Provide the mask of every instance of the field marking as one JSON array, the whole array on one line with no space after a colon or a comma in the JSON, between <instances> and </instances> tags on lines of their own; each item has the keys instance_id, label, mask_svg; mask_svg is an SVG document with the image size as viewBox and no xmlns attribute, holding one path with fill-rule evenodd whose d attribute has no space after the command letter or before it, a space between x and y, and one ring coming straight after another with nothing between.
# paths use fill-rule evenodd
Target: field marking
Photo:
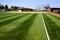
<instances>
[{"instance_id":1,"label":"field marking","mask_svg":"<svg viewBox=\"0 0 60 40\"><path fill-rule=\"evenodd\" d=\"M48 40L50 40L50 38L47 30L46 25L44 21L43 15L41 15L42 17L43 22L46 34Z\"/></svg>"}]
</instances>

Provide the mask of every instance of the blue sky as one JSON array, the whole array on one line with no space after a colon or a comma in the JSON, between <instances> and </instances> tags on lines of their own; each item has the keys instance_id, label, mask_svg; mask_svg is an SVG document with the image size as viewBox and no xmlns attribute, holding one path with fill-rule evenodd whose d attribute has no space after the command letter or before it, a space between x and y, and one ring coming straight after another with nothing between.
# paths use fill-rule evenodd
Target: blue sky
<instances>
[{"instance_id":1,"label":"blue sky","mask_svg":"<svg viewBox=\"0 0 60 40\"><path fill-rule=\"evenodd\" d=\"M30 8L34 8L39 5L49 4L51 7L60 7L60 0L0 0L0 4L5 5L7 4L9 6L13 6L11 5L17 6L21 6Z\"/></svg>"}]
</instances>

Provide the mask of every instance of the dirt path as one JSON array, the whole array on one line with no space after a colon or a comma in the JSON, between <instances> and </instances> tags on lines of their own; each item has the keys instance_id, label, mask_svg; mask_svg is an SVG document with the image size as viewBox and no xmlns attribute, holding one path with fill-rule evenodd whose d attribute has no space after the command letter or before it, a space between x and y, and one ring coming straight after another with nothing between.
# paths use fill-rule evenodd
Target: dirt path
<instances>
[{"instance_id":1,"label":"dirt path","mask_svg":"<svg viewBox=\"0 0 60 40\"><path fill-rule=\"evenodd\" d=\"M54 13L50 13L53 15L60 17L60 14Z\"/></svg>"},{"instance_id":2,"label":"dirt path","mask_svg":"<svg viewBox=\"0 0 60 40\"><path fill-rule=\"evenodd\" d=\"M9 12L4 12L7 13L49 13L56 16L60 17L60 14L49 12L20 12L16 11L13 11Z\"/></svg>"},{"instance_id":3,"label":"dirt path","mask_svg":"<svg viewBox=\"0 0 60 40\"><path fill-rule=\"evenodd\" d=\"M4 12L7 13L50 13L48 12Z\"/></svg>"}]
</instances>

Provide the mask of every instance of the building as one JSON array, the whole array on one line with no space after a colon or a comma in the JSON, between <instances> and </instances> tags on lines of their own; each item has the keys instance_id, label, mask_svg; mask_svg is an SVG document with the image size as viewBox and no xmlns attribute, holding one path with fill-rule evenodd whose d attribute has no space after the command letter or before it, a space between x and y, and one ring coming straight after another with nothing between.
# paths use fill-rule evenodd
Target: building
<instances>
[{"instance_id":1,"label":"building","mask_svg":"<svg viewBox=\"0 0 60 40\"><path fill-rule=\"evenodd\" d=\"M0 9L0 12L5 12L5 9Z\"/></svg>"},{"instance_id":2,"label":"building","mask_svg":"<svg viewBox=\"0 0 60 40\"><path fill-rule=\"evenodd\" d=\"M51 12L57 13L60 14L60 8L50 8Z\"/></svg>"},{"instance_id":3,"label":"building","mask_svg":"<svg viewBox=\"0 0 60 40\"><path fill-rule=\"evenodd\" d=\"M8 9L0 9L0 12L8 12L10 10Z\"/></svg>"}]
</instances>

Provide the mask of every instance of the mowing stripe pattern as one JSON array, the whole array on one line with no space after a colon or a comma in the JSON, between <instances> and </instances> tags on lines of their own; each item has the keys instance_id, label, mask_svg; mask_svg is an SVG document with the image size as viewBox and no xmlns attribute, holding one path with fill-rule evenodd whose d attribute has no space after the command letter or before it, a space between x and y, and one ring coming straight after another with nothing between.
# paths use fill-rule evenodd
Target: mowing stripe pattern
<instances>
[{"instance_id":1,"label":"mowing stripe pattern","mask_svg":"<svg viewBox=\"0 0 60 40\"><path fill-rule=\"evenodd\" d=\"M55 18L55 16L51 16L50 14L43 14L43 16L45 20L46 25L49 33L49 35L51 39L52 40L60 40L60 25L56 25L60 23L57 23L60 21L54 21L59 19Z\"/></svg>"},{"instance_id":2,"label":"mowing stripe pattern","mask_svg":"<svg viewBox=\"0 0 60 40\"><path fill-rule=\"evenodd\" d=\"M32 26L31 26L25 39L26 40L47 40L46 34L44 28L42 20L42 18L41 13L40 15L39 13L33 22Z\"/></svg>"},{"instance_id":3,"label":"mowing stripe pattern","mask_svg":"<svg viewBox=\"0 0 60 40\"><path fill-rule=\"evenodd\" d=\"M9 15L9 14L6 15L6 13L4 14L5 13L1 14L0 27L0 40L47 40L47 39L44 28L42 20L42 18L41 14L35 14L37 13L33 14L15 14L17 13L13 14ZM5 15L4 17L1 15Z\"/></svg>"},{"instance_id":4,"label":"mowing stripe pattern","mask_svg":"<svg viewBox=\"0 0 60 40\"><path fill-rule=\"evenodd\" d=\"M20 18L20 17L24 17L25 15L21 16L18 16L12 19L1 22L0 23L0 27L7 24L12 22ZM27 14L26 13L26 15L27 15Z\"/></svg>"}]
</instances>

